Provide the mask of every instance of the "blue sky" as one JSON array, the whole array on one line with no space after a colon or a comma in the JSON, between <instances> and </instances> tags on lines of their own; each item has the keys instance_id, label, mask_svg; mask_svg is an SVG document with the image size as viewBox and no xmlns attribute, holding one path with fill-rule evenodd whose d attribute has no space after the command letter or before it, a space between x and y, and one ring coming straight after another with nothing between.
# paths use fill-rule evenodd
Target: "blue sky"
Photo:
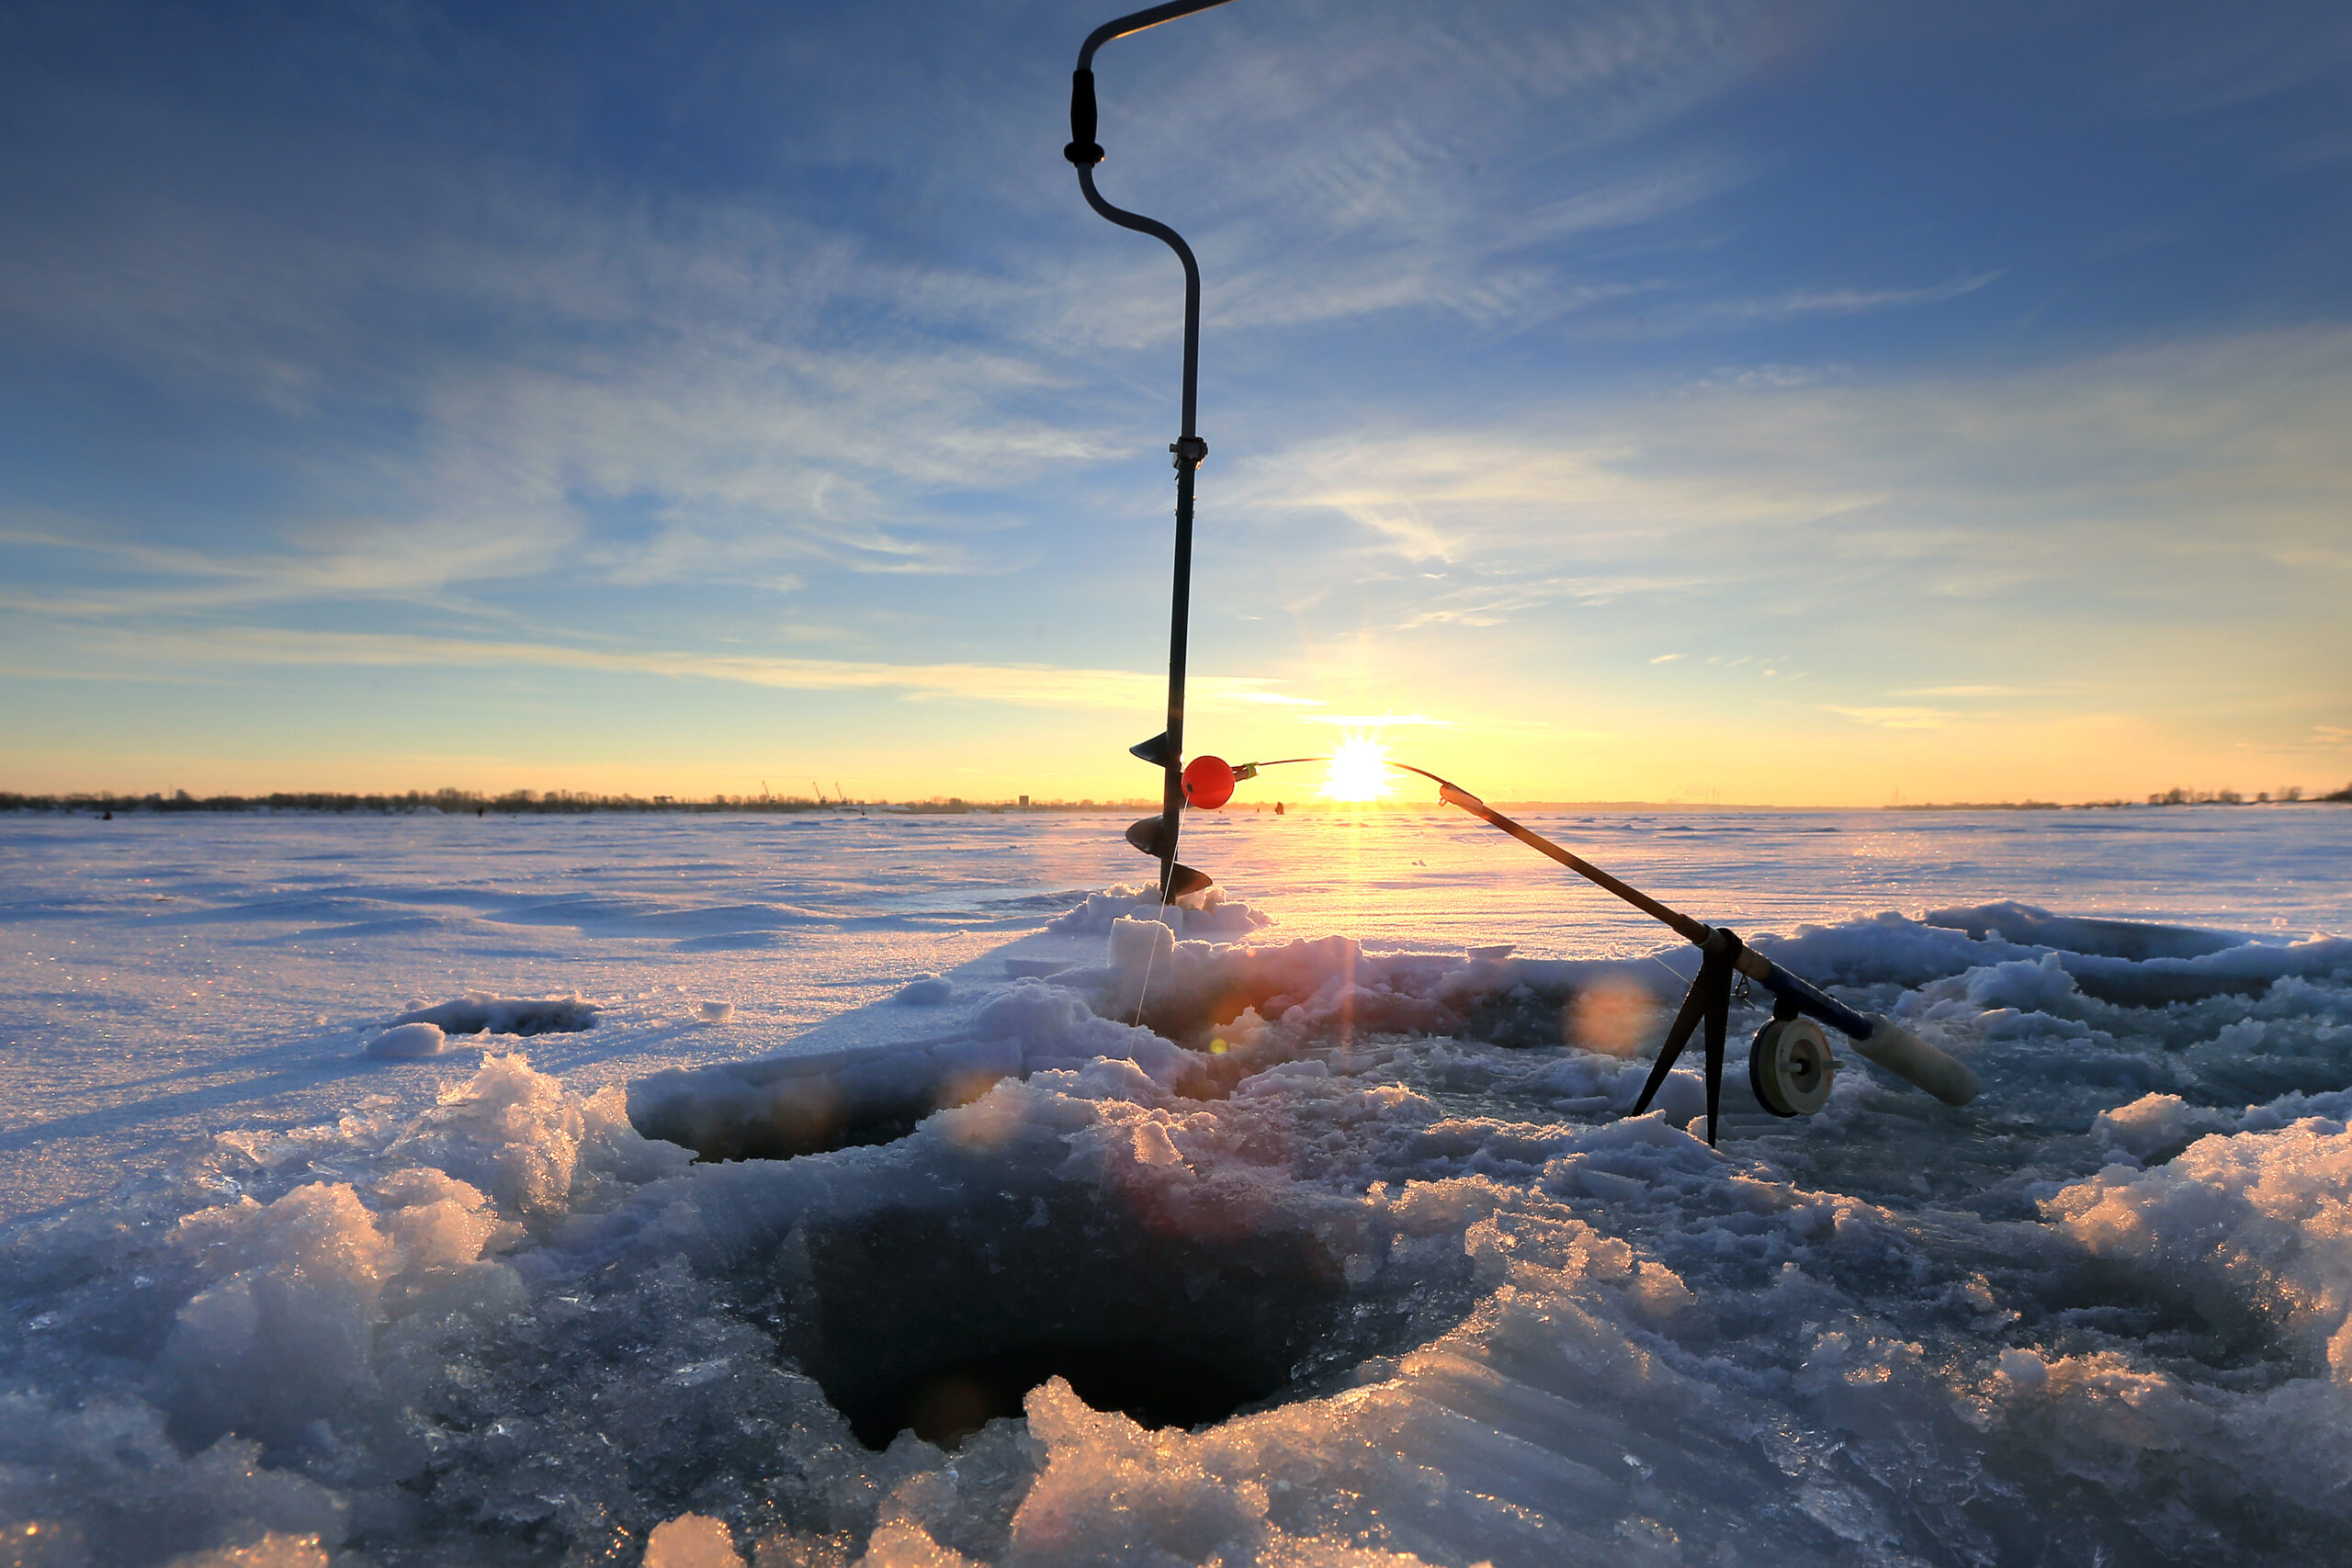
<instances>
[{"instance_id":1,"label":"blue sky","mask_svg":"<svg viewBox=\"0 0 2352 1568\"><path fill-rule=\"evenodd\" d=\"M1193 743L1239 758L1312 750L1377 717L1396 750L1498 795L1828 803L2334 787L2352 774L2352 14L2339 5L1539 5L1239 0L1103 51L1104 193L1181 228L1205 273ZM1146 795L1153 783L1122 749L1159 728L1180 288L1170 256L1087 212L1059 152L1075 46L1106 11L1059 5L274 6L13 5L0 27L0 788L569 787L699 794L840 784L858 796Z\"/></svg>"}]
</instances>

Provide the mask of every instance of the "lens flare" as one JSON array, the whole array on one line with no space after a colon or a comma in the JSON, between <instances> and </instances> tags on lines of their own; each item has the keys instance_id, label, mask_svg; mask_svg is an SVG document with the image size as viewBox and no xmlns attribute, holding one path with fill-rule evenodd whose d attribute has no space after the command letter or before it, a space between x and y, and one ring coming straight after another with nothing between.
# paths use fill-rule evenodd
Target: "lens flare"
<instances>
[{"instance_id":1,"label":"lens flare","mask_svg":"<svg viewBox=\"0 0 2352 1568\"><path fill-rule=\"evenodd\" d=\"M1386 748L1377 740L1368 737L1351 736L1342 740L1329 760L1328 777L1320 793L1327 799L1347 802L1362 802L1388 797L1394 791L1385 765Z\"/></svg>"}]
</instances>

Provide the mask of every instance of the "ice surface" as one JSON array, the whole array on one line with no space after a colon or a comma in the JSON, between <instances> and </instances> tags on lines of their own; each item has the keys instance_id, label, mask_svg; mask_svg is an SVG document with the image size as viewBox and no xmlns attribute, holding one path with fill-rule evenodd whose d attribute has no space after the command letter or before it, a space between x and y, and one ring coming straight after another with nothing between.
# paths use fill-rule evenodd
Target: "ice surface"
<instances>
[{"instance_id":1,"label":"ice surface","mask_svg":"<svg viewBox=\"0 0 2352 1568\"><path fill-rule=\"evenodd\" d=\"M643 933L723 923L638 894L620 935L463 966L489 940L374 936L339 998L293 998L309 1058L265 1055L254 1076L163 1077L158 1110L40 1134L74 1149L153 1146L112 1192L25 1204L0 1242L0 1525L24 1562L879 1563L2276 1563L2343 1562L2352 1487L2352 944L2183 893L2154 932L2027 875L1984 889L1928 856L1933 921L1832 902L1814 921L1731 911L1778 961L1927 1034L1984 1077L1984 1098L1954 1111L1843 1053L1828 1109L1798 1122L1765 1115L1733 1073L1720 1151L1684 1133L1697 1080L1679 1074L1661 1112L1624 1117L1689 956L1520 922L1498 891L1490 953L1436 919L1417 943L1389 907L1351 936L1341 898L1206 936L1102 901L1079 930L1046 925L1089 904L1059 863L990 895L933 910L988 935L957 951L907 907L835 898L831 946L741 957ZM236 964L277 963L269 927L61 910L112 896L60 874L20 947L103 934L132 953L112 1015L140 1041L243 1040ZM598 997L594 1030L509 1036L395 1072L354 1052L421 998ZM1015 1351L1066 1371L948 1450L907 1434L869 1448L849 1416L945 1401ZM836 1116L875 1138L795 1158L702 1161L638 1128L659 1101L697 1134ZM1157 1426L1152 1397L1093 1382L1104 1347L1227 1380L1230 1418ZM756 964L858 1004L787 1041ZM230 851L171 850L229 902ZM561 880L504 908L576 909L587 895ZM824 902L785 878L730 908ZM947 994L918 1007L889 999L925 973ZM846 875L847 842L796 877ZM356 923L345 892L301 918ZM2303 840L2278 862L2344 867ZM704 1021L712 992L741 998L733 1021ZM1798 852L1758 834L1750 859Z\"/></svg>"}]
</instances>

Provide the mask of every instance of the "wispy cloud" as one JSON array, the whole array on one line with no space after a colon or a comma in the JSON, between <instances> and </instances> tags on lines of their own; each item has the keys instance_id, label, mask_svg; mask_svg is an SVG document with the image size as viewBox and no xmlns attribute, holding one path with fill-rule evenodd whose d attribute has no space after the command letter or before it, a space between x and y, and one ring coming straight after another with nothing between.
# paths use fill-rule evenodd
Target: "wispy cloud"
<instances>
[{"instance_id":1,"label":"wispy cloud","mask_svg":"<svg viewBox=\"0 0 2352 1568\"><path fill-rule=\"evenodd\" d=\"M1981 716L1951 710L1921 706L1849 706L1825 705L1823 711L1834 713L1865 726L1894 729L1917 730L1942 729L1969 717Z\"/></svg>"},{"instance_id":2,"label":"wispy cloud","mask_svg":"<svg viewBox=\"0 0 2352 1568\"><path fill-rule=\"evenodd\" d=\"M512 516L492 529L472 519L435 519L401 525L341 519L322 521L307 530L300 549L246 549L166 544L142 538L105 522L29 511L0 513L0 546L76 558L102 573L105 586L79 605L85 614L137 615L362 598L431 599L455 584L491 582L545 572L579 539L579 530L559 517ZM25 606L38 613L67 614L64 604L50 598Z\"/></svg>"},{"instance_id":3,"label":"wispy cloud","mask_svg":"<svg viewBox=\"0 0 2352 1568\"><path fill-rule=\"evenodd\" d=\"M1976 292L2002 277L2003 272L1997 269L1928 286L1905 288L1845 288L1795 290L1767 298L1714 301L1694 308L1695 315L1747 320L1775 321L1807 315L1843 315L1943 302Z\"/></svg>"},{"instance_id":4,"label":"wispy cloud","mask_svg":"<svg viewBox=\"0 0 2352 1568\"><path fill-rule=\"evenodd\" d=\"M1149 711L1165 694L1163 673L1030 665L963 663L903 664L639 649L590 648L556 643L243 627L200 633L98 627L77 637L70 659L10 657L6 673L23 676L153 680L156 673L244 666L300 669L322 665L490 669L529 668L690 679L798 691L894 691L912 698L992 702L1023 706ZM1195 675L1189 685L1194 706L1242 708L1257 705L1317 705L1317 700L1274 691L1276 678Z\"/></svg>"},{"instance_id":5,"label":"wispy cloud","mask_svg":"<svg viewBox=\"0 0 2352 1568\"><path fill-rule=\"evenodd\" d=\"M2109 591L2172 573L2244 572L2275 560L2335 565L2352 481L2335 412L2352 394L2352 333L2339 330L2216 339L1981 377L1705 389L1607 407L1557 406L1500 426L1379 431L1302 443L1252 463L1241 479L1241 503L1266 513L1325 512L1347 518L1402 558L1556 584L1555 597L1591 592L1600 563L1623 561L1627 582L1667 592L1776 572L1775 549L1803 542L1810 575L1836 588L1898 568L1906 593L1964 583L1996 593L2052 578ZM1689 563L1687 573L1659 573L1660 558ZM2225 538L2211 526L2217 514L2233 519Z\"/></svg>"},{"instance_id":6,"label":"wispy cloud","mask_svg":"<svg viewBox=\"0 0 2352 1568\"><path fill-rule=\"evenodd\" d=\"M1283 706L1324 706L1322 699L1261 690L1236 690L1227 694L1226 700L1236 705L1256 705Z\"/></svg>"},{"instance_id":7,"label":"wispy cloud","mask_svg":"<svg viewBox=\"0 0 2352 1568\"><path fill-rule=\"evenodd\" d=\"M1572 594L1636 592L1663 583L1707 582L1733 570L1730 562L1693 556L1683 573L1659 572L1659 527L1679 536L1734 522L1800 522L1865 504L1871 495L1826 491L1818 479L1778 493L1753 484L1733 485L1696 467L1672 472L1650 457L1660 432L1628 429L1622 411L1611 421L1618 428L1596 438L1589 412L1559 410L1513 429L1393 432L1340 437L1296 446L1251 466L1241 479L1241 503L1268 511L1333 512L1366 531L1408 561L1465 562L1491 558L1499 551L1532 550L1532 558L1511 562L1511 572L1524 581L1531 567ZM1620 574L1589 570L1611 558L1639 564Z\"/></svg>"},{"instance_id":8,"label":"wispy cloud","mask_svg":"<svg viewBox=\"0 0 2352 1568\"><path fill-rule=\"evenodd\" d=\"M1103 456L1101 413L1071 418L1049 322L1065 309L1045 278L1012 279L933 256L915 263L881 254L871 238L735 198L675 199L656 218L626 192L592 196L512 164L415 162L381 171L372 216L332 199L250 210L250 192L219 187L254 150L198 141L130 167L91 173L80 212L24 229L0 254L0 332L92 357L171 394L304 426L291 452L254 453L270 468L269 502L212 526L211 559L142 564L216 579L222 595L267 599L315 589L379 592L492 580L551 565L627 585L787 574L796 562L876 576L989 570L971 509L939 503ZM282 177L295 188L351 172L293 156ZM233 467L247 455L232 444L207 458Z\"/></svg>"},{"instance_id":9,"label":"wispy cloud","mask_svg":"<svg viewBox=\"0 0 2352 1568\"><path fill-rule=\"evenodd\" d=\"M2335 91L2352 57L2352 21L2335 5L2281 6L2225 14L2188 11L2150 15L2145 26L2127 29L2116 42L2122 62L2110 89L2141 112L2177 115L2207 113L2302 90Z\"/></svg>"},{"instance_id":10,"label":"wispy cloud","mask_svg":"<svg viewBox=\"0 0 2352 1568\"><path fill-rule=\"evenodd\" d=\"M1579 243L1657 228L1701 210L1753 176L1749 159L1728 146L1640 147L1641 136L1739 82L1772 52L1770 20L1747 4L1681 0L1611 13L1512 4L1449 13L1439 26L1420 7L1374 1L1259 17L1247 29L1196 24L1181 53L1119 46L1104 57L1106 195L1179 222L1215 281L1206 302L1213 331L1347 321L1412 310L1519 331L1655 285L1577 265Z\"/></svg>"},{"instance_id":11,"label":"wispy cloud","mask_svg":"<svg viewBox=\"0 0 2352 1568\"><path fill-rule=\"evenodd\" d=\"M2044 694L2044 689L2028 687L1991 684L1951 684L1903 689L1891 694L1898 696L1983 698L2035 696Z\"/></svg>"}]
</instances>

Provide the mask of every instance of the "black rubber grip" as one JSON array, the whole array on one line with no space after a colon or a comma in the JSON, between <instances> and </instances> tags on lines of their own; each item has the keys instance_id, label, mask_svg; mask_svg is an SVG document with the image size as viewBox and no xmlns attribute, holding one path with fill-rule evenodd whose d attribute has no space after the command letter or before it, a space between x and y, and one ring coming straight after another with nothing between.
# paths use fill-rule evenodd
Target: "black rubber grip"
<instances>
[{"instance_id":1,"label":"black rubber grip","mask_svg":"<svg viewBox=\"0 0 2352 1568\"><path fill-rule=\"evenodd\" d=\"M1080 69L1073 73L1070 111L1071 141L1065 150L1065 157L1075 164L1091 165L1102 162L1105 153L1097 141L1098 117L1093 73L1088 69Z\"/></svg>"}]
</instances>

